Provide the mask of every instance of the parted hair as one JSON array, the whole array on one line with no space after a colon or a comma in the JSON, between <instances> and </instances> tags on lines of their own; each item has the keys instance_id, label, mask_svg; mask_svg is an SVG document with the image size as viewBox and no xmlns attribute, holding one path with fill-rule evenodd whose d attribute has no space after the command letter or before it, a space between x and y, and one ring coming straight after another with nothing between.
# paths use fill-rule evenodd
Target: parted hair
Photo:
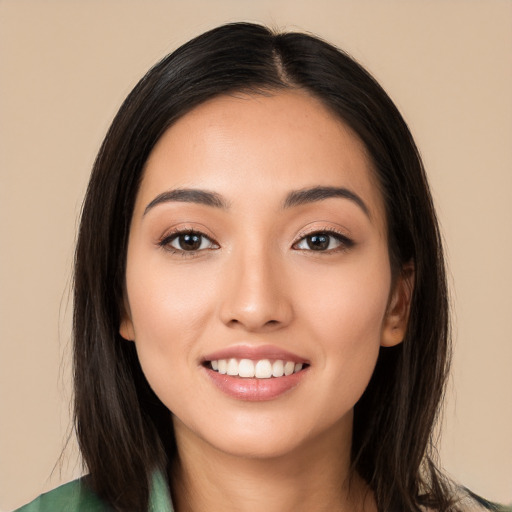
<instances>
[{"instance_id":1,"label":"parted hair","mask_svg":"<svg viewBox=\"0 0 512 512\"><path fill-rule=\"evenodd\" d=\"M257 24L237 23L220 26L193 39L155 65L132 90L115 117L96 158L83 206L75 258L73 335L74 339L75 427L88 476L87 484L117 511L146 510L153 471L168 473L176 454L171 415L151 389L142 372L133 344L121 338L119 330L123 307L128 236L135 200L148 156L166 129L196 106L216 96L236 93L271 94L284 89L303 90L317 98L356 134L364 144L386 205L390 261L394 277L407 265L414 264L415 274L408 327L404 342L395 347L381 349L372 379L355 408L352 450L352 469L360 474L374 493L380 511L418 511L427 506L438 511L456 511L451 486L437 468L433 458L433 431L443 396L450 356L449 311L441 237L421 158L405 121L385 91L365 69L344 52L314 36L301 33L277 33Z\"/></svg>"}]
</instances>

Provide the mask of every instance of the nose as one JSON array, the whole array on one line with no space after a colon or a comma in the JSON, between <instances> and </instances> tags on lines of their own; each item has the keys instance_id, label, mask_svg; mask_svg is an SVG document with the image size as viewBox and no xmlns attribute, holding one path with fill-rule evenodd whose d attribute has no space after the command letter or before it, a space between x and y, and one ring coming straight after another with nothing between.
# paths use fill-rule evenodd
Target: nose
<instances>
[{"instance_id":1,"label":"nose","mask_svg":"<svg viewBox=\"0 0 512 512\"><path fill-rule=\"evenodd\" d=\"M275 256L260 250L256 252L247 250L233 255L227 263L226 273L229 277L225 281L220 312L221 319L228 327L241 329L251 332L265 332L277 330L289 324L293 316L293 311L290 292L282 265Z\"/></svg>"}]
</instances>

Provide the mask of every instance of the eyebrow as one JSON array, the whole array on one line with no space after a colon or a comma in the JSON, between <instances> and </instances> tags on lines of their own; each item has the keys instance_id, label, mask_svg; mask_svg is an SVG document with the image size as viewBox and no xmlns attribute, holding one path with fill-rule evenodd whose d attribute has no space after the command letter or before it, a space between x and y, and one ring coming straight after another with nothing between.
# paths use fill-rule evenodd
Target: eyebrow
<instances>
[{"instance_id":1,"label":"eyebrow","mask_svg":"<svg viewBox=\"0 0 512 512\"><path fill-rule=\"evenodd\" d=\"M164 192L155 197L146 207L143 215L147 214L149 210L160 204L170 202L187 202L206 205L207 206L224 209L228 209L230 204L218 193L197 189L176 189Z\"/></svg>"},{"instance_id":2,"label":"eyebrow","mask_svg":"<svg viewBox=\"0 0 512 512\"><path fill-rule=\"evenodd\" d=\"M288 208L310 203L316 202L331 198L342 198L350 200L360 207L363 212L370 218L370 213L367 206L360 196L348 189L343 187L317 186L318 187L308 188L290 192L286 198L284 203L283 208Z\"/></svg>"},{"instance_id":3,"label":"eyebrow","mask_svg":"<svg viewBox=\"0 0 512 512\"><path fill-rule=\"evenodd\" d=\"M360 207L365 214L370 217L369 209L363 200L355 193L344 187L319 186L289 192L283 204L283 209L286 209L331 198L342 198L350 200ZM227 210L230 206L229 202L218 193L205 190L184 188L186 189L176 189L164 192L155 197L146 207L143 215L146 215L151 209L160 204L170 202L186 202L200 204L216 208Z\"/></svg>"}]
</instances>

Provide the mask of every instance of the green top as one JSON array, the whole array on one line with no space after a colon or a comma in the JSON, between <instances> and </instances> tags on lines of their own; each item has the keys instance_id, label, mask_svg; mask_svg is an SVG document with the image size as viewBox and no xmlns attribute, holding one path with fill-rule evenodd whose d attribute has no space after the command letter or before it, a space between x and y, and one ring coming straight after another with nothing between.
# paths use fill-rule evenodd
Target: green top
<instances>
[{"instance_id":1,"label":"green top","mask_svg":"<svg viewBox=\"0 0 512 512\"><path fill-rule=\"evenodd\" d=\"M13 512L107 512L112 510L110 506L106 504L95 494L84 485L82 479L78 479L63 485L47 493L43 494L30 503ZM148 512L173 512L173 508L167 484L160 473L155 473L153 478Z\"/></svg>"},{"instance_id":2,"label":"green top","mask_svg":"<svg viewBox=\"0 0 512 512\"><path fill-rule=\"evenodd\" d=\"M85 486L81 478L63 485L47 493L43 494L30 503L13 512L112 512L111 507L99 499L97 495ZM148 512L174 512L167 483L161 473L155 473L153 478ZM512 507L504 507L493 504L479 497L465 488L466 498L460 505L467 505L466 511L486 510L498 512L512 512ZM471 503L465 501L470 498Z\"/></svg>"}]
</instances>

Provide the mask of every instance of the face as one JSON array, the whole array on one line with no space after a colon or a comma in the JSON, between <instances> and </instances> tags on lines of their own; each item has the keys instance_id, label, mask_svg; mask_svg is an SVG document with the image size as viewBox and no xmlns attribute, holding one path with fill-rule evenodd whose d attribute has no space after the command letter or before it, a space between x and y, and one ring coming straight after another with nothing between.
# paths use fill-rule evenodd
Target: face
<instances>
[{"instance_id":1,"label":"face","mask_svg":"<svg viewBox=\"0 0 512 512\"><path fill-rule=\"evenodd\" d=\"M406 315L402 281L392 283L383 200L361 141L316 99L301 92L289 91L263 95L221 96L201 105L167 129L148 159L133 213L127 255L125 315L119 330L124 338L134 341L143 371L156 394L172 413L177 437L188 436L226 453L254 457L269 457L293 451L328 436L350 436L353 409L372 375L380 346L399 343L404 334Z\"/></svg>"}]
</instances>

